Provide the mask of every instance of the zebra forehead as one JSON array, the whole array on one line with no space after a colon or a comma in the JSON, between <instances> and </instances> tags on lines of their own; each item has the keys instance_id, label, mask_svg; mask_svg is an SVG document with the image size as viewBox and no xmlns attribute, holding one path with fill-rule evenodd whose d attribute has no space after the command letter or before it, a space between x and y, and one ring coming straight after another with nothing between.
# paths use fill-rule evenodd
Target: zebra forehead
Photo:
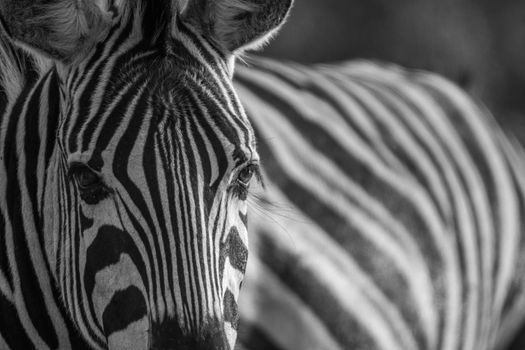
<instances>
[{"instance_id":1,"label":"zebra forehead","mask_svg":"<svg viewBox=\"0 0 525 350\"><path fill-rule=\"evenodd\" d=\"M188 131L192 133L201 133L203 137L209 141L209 137L215 137L228 144L232 144L237 152L239 148L245 149L245 153L253 153L255 148L255 136L250 122L227 77L220 81L216 77L210 77L211 73L200 70L176 71L167 71L163 68L164 74L159 74L158 77L152 78L152 82L156 85L149 101L158 131L162 134L168 130L184 133ZM185 128L180 123L187 123ZM249 159L254 158L250 154Z\"/></svg>"}]
</instances>

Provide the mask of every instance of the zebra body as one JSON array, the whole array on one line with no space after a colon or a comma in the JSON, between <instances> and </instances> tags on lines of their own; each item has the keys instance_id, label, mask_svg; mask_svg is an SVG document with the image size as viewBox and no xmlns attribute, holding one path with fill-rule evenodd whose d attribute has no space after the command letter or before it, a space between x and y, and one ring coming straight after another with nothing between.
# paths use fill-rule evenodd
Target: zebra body
<instances>
[{"instance_id":1,"label":"zebra body","mask_svg":"<svg viewBox=\"0 0 525 350\"><path fill-rule=\"evenodd\" d=\"M259 171L253 131L231 84L234 56L271 35L285 19L291 1L203 1L154 3L140 0L120 1L17 1L0 2L0 349L124 349L232 349L235 343L238 323L237 299L247 260L246 199L250 179Z\"/></svg>"},{"instance_id":2,"label":"zebra body","mask_svg":"<svg viewBox=\"0 0 525 350\"><path fill-rule=\"evenodd\" d=\"M453 84L430 73L406 71L398 67L362 62L310 67L265 59L254 61L236 72L236 88L255 129L267 187L250 206L250 240L252 247L245 286L240 301L242 324L241 341L247 349L348 349L421 350L425 349L474 350L502 348L519 326L525 314L524 284L525 158L522 149L502 132L487 112Z\"/></svg>"}]
</instances>

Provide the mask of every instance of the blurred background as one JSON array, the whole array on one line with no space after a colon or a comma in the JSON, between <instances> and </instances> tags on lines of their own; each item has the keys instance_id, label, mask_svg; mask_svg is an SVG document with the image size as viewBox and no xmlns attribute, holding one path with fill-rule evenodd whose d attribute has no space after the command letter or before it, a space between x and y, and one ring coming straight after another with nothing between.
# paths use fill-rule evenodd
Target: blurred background
<instances>
[{"instance_id":1,"label":"blurred background","mask_svg":"<svg viewBox=\"0 0 525 350\"><path fill-rule=\"evenodd\" d=\"M409 67L435 71L455 81L487 104L504 128L514 131L525 145L525 0L317 0L295 0L295 5L288 22L274 41L264 50L263 55L306 63L336 61L352 58L370 58L393 62Z\"/></svg>"},{"instance_id":2,"label":"blurred background","mask_svg":"<svg viewBox=\"0 0 525 350\"><path fill-rule=\"evenodd\" d=\"M409 67L429 70L442 74L455 81L488 106L503 127L516 135L525 146L525 0L295 0L295 6L288 22L274 41L264 50L263 55L306 63L338 61L353 58L369 58L393 62ZM525 350L525 330L508 350Z\"/></svg>"}]
</instances>

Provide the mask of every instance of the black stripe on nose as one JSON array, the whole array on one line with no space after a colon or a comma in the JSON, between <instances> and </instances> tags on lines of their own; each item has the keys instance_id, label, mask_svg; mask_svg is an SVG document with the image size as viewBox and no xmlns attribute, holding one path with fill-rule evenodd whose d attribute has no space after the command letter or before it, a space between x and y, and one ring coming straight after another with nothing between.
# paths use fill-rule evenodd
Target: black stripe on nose
<instances>
[{"instance_id":1,"label":"black stripe on nose","mask_svg":"<svg viewBox=\"0 0 525 350\"><path fill-rule=\"evenodd\" d=\"M131 286L126 289L116 292L107 306L103 313L103 325L105 334L108 338L113 333L125 329L130 324L143 318L147 313L147 309L143 295L138 288L134 286Z\"/></svg>"},{"instance_id":2,"label":"black stripe on nose","mask_svg":"<svg viewBox=\"0 0 525 350\"><path fill-rule=\"evenodd\" d=\"M241 212L239 212L239 216L244 226L247 227L248 225L248 213L244 214Z\"/></svg>"},{"instance_id":3,"label":"black stripe on nose","mask_svg":"<svg viewBox=\"0 0 525 350\"><path fill-rule=\"evenodd\" d=\"M224 311L224 320L231 323L233 329L238 330L239 324L239 319L238 306L233 294L228 290L226 290L223 302L224 308L223 313Z\"/></svg>"},{"instance_id":4,"label":"black stripe on nose","mask_svg":"<svg viewBox=\"0 0 525 350\"><path fill-rule=\"evenodd\" d=\"M119 262L122 254L129 255L137 268L141 276L146 276L145 272L144 265L139 252L134 242L128 234L114 227L105 225L99 228L98 233L95 239L87 250L86 257L86 269L84 277L85 288L87 295L92 296L95 285L95 277L97 273L107 267Z\"/></svg>"},{"instance_id":5,"label":"black stripe on nose","mask_svg":"<svg viewBox=\"0 0 525 350\"><path fill-rule=\"evenodd\" d=\"M245 272L248 256L248 250L241 238L238 231L237 227L232 227L228 236L227 242L225 244L222 249L226 250L226 253L228 256L232 267L243 273Z\"/></svg>"}]
</instances>

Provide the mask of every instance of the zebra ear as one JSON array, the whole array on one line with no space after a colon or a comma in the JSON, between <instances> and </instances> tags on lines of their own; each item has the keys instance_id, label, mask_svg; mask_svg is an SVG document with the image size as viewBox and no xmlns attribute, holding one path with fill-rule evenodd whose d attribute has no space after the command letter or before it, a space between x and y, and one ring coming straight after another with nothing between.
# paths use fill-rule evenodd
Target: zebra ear
<instances>
[{"instance_id":1,"label":"zebra ear","mask_svg":"<svg viewBox=\"0 0 525 350\"><path fill-rule=\"evenodd\" d=\"M106 29L116 14L116 7L115 0L91 0L87 1L69 0L8 0L0 2L0 12L5 23L6 28L15 43L25 48L63 62L68 63L81 53L88 44L97 40L99 35Z\"/></svg>"},{"instance_id":2,"label":"zebra ear","mask_svg":"<svg viewBox=\"0 0 525 350\"><path fill-rule=\"evenodd\" d=\"M202 34L210 38L230 52L237 52L260 47L272 37L284 22L291 7L293 0L190 0L183 15L183 19L187 20L196 25L202 30Z\"/></svg>"}]
</instances>

